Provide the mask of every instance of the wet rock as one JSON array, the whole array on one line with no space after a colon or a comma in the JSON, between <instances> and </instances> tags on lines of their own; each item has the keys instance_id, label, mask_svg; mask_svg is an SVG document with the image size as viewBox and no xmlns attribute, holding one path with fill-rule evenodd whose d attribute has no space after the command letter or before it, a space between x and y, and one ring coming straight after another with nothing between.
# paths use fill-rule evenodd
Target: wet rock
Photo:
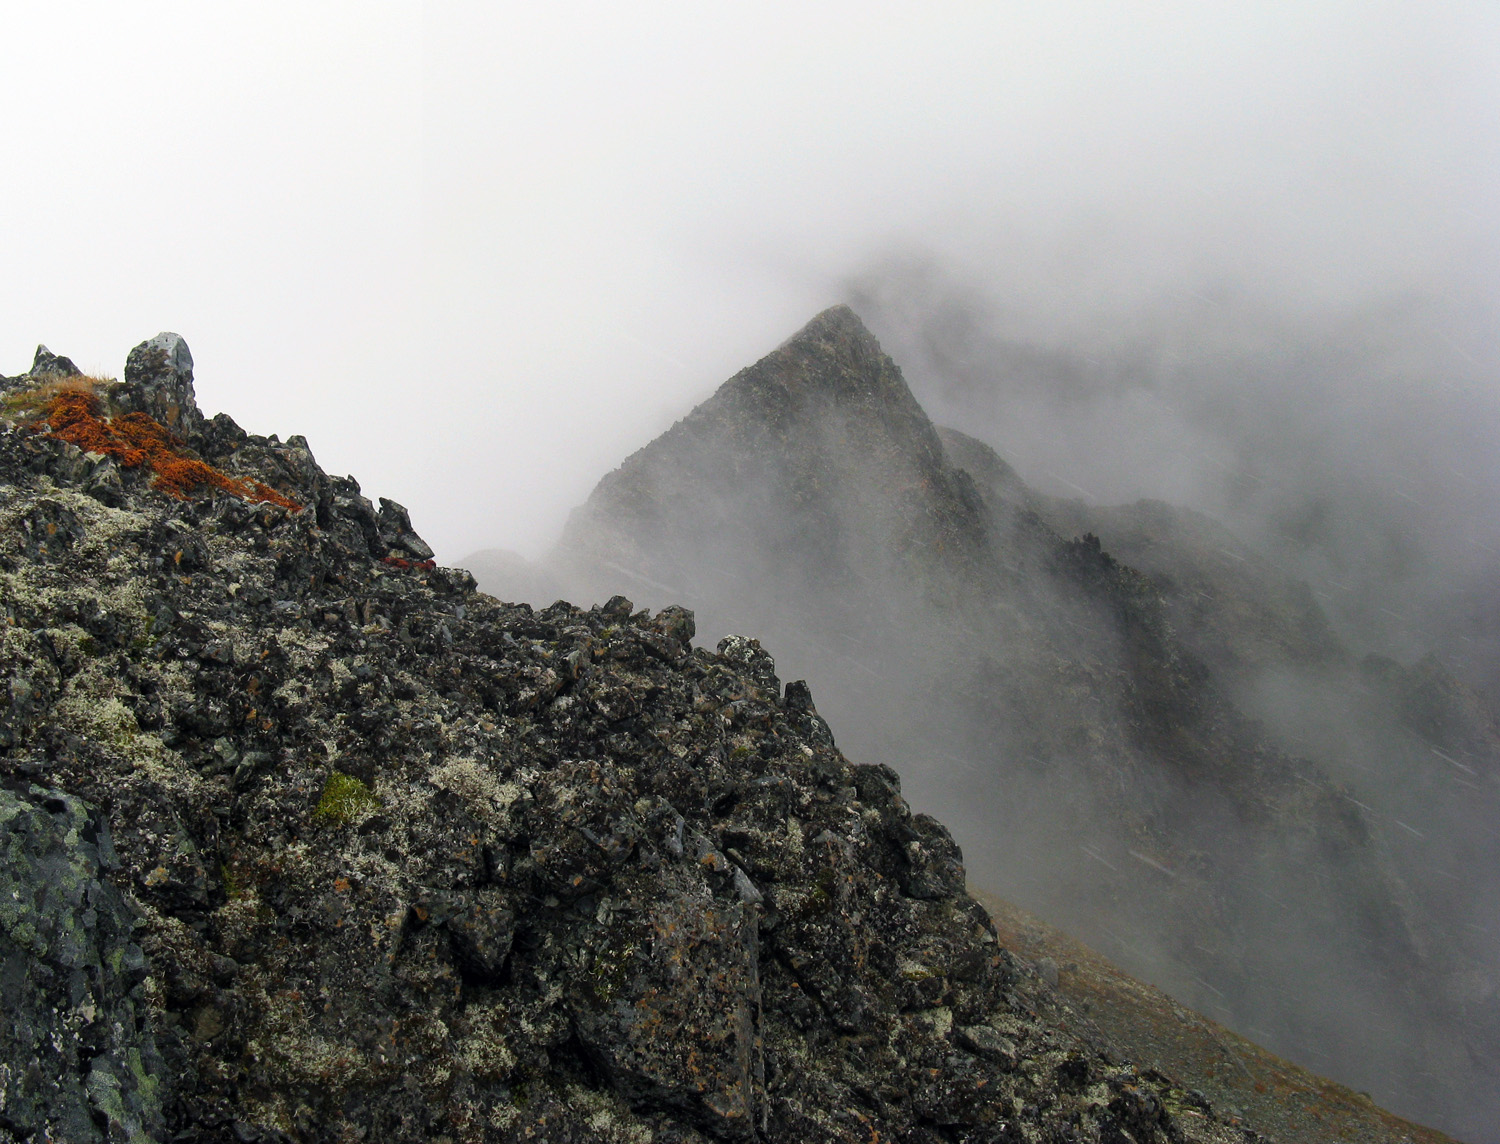
<instances>
[{"instance_id":1,"label":"wet rock","mask_svg":"<svg viewBox=\"0 0 1500 1144\"><path fill-rule=\"evenodd\" d=\"M762 693L771 696L779 696L781 689L776 673L774 660L770 654L762 648L758 639L735 635L728 635L718 643L718 651L727 661L735 666L756 683Z\"/></svg>"},{"instance_id":2,"label":"wet rock","mask_svg":"<svg viewBox=\"0 0 1500 1144\"><path fill-rule=\"evenodd\" d=\"M811 712L815 710L809 685L803 680L790 681L786 686L784 699L787 707L792 710L804 712Z\"/></svg>"},{"instance_id":3,"label":"wet rock","mask_svg":"<svg viewBox=\"0 0 1500 1144\"><path fill-rule=\"evenodd\" d=\"M1036 970L1041 977L1049 986L1056 988L1059 981L1059 969L1055 960L1049 957L1042 957L1036 963Z\"/></svg>"},{"instance_id":4,"label":"wet rock","mask_svg":"<svg viewBox=\"0 0 1500 1144\"><path fill-rule=\"evenodd\" d=\"M456 905L446 923L453 945L454 956L464 979L481 984L499 984L515 933L515 916L501 892L484 886L471 898Z\"/></svg>"},{"instance_id":5,"label":"wet rock","mask_svg":"<svg viewBox=\"0 0 1500 1144\"><path fill-rule=\"evenodd\" d=\"M685 647L690 644L696 633L695 617L692 610L676 605L671 605L661 611L654 618L653 622L663 635L675 640Z\"/></svg>"},{"instance_id":6,"label":"wet rock","mask_svg":"<svg viewBox=\"0 0 1500 1144\"><path fill-rule=\"evenodd\" d=\"M906 860L906 868L901 878L902 890L913 898L941 898L963 893L964 871L961 852L945 827L928 815L916 815L911 822L916 836L906 843L903 853Z\"/></svg>"},{"instance_id":7,"label":"wet rock","mask_svg":"<svg viewBox=\"0 0 1500 1144\"><path fill-rule=\"evenodd\" d=\"M661 896L644 910L615 912L610 924L588 944L588 971L572 988L571 1005L581 1040L608 1077L611 1087L631 1105L671 1108L718 1140L754 1140L756 1113L764 1102L763 1064L757 1033L760 1010L758 928L755 913L744 904L691 894Z\"/></svg>"},{"instance_id":8,"label":"wet rock","mask_svg":"<svg viewBox=\"0 0 1500 1144\"><path fill-rule=\"evenodd\" d=\"M956 1031L956 1039L960 1046L971 1052L999 1063L1008 1068L1014 1068L1018 1060L1016 1047L1013 1041L989 1025L959 1027Z\"/></svg>"},{"instance_id":9,"label":"wet rock","mask_svg":"<svg viewBox=\"0 0 1500 1144\"><path fill-rule=\"evenodd\" d=\"M628 618L632 613L634 606L630 600L622 595L613 595L600 609L602 615L612 619L622 620Z\"/></svg>"},{"instance_id":10,"label":"wet rock","mask_svg":"<svg viewBox=\"0 0 1500 1144\"><path fill-rule=\"evenodd\" d=\"M419 561L432 559L435 552L414 532L407 509L395 502L382 497L380 501L380 510L378 520L378 531L381 542L391 552L405 555Z\"/></svg>"}]
</instances>

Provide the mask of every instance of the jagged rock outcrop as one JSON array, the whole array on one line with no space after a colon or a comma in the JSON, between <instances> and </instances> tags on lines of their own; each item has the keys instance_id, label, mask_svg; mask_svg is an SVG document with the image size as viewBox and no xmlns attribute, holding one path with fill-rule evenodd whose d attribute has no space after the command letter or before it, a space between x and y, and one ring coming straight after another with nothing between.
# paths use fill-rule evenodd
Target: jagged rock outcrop
<instances>
[{"instance_id":1,"label":"jagged rock outcrop","mask_svg":"<svg viewBox=\"0 0 1500 1144\"><path fill-rule=\"evenodd\" d=\"M250 437L225 416L196 417L185 345L135 351L125 384L32 376L4 381L0 452L0 667L7 686L0 765L16 815L39 840L4 852L4 875L19 887L63 887L37 909L78 940L41 948L7 913L8 969L37 990L64 989L59 966L82 972L51 1016L86 1046L34 1077L25 1059L7 1059L2 1128L18 1139L597 1141L1224 1142L1256 1139L1162 1076L1103 1056L1087 1038L1047 1025L1036 1012L1061 1003L1027 965L997 947L987 915L965 894L960 853L941 824L908 808L890 767L849 763L802 683L782 689L773 659L754 639L732 637L705 651L684 608L640 611L619 595L596 607L508 605L477 592L469 574L436 567L402 507L320 470L304 440Z\"/></svg>"},{"instance_id":2,"label":"jagged rock outcrop","mask_svg":"<svg viewBox=\"0 0 1500 1144\"><path fill-rule=\"evenodd\" d=\"M142 412L160 424L179 434L191 434L201 426L202 417L197 407L193 387L193 359L184 339L179 334L164 332L132 348L126 362L123 384L117 387L111 396L123 410Z\"/></svg>"},{"instance_id":3,"label":"jagged rock outcrop","mask_svg":"<svg viewBox=\"0 0 1500 1144\"><path fill-rule=\"evenodd\" d=\"M37 345L33 362L27 376L38 378L57 376L75 376L81 373L71 359L54 354L44 345Z\"/></svg>"},{"instance_id":4,"label":"jagged rock outcrop","mask_svg":"<svg viewBox=\"0 0 1500 1144\"><path fill-rule=\"evenodd\" d=\"M1193 511L1150 500L1115 506L1095 506L1038 495L987 445L954 429L938 430L951 462L972 473L993 520L1006 523L1033 513L1060 536L1096 535L1110 555L1151 578L1175 632L1194 656L1210 666L1218 678L1243 684L1259 671L1282 668L1326 668L1346 665L1350 659L1307 585L1288 577L1211 518Z\"/></svg>"}]
</instances>

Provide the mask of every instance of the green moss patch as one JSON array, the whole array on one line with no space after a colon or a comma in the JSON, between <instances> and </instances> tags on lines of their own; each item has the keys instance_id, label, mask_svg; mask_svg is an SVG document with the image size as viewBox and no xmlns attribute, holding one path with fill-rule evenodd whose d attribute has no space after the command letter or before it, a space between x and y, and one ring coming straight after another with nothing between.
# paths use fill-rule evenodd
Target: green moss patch
<instances>
[{"instance_id":1,"label":"green moss patch","mask_svg":"<svg viewBox=\"0 0 1500 1144\"><path fill-rule=\"evenodd\" d=\"M313 813L313 820L341 827L379 809L379 800L368 786L357 778L334 770L328 777L318 804Z\"/></svg>"}]
</instances>

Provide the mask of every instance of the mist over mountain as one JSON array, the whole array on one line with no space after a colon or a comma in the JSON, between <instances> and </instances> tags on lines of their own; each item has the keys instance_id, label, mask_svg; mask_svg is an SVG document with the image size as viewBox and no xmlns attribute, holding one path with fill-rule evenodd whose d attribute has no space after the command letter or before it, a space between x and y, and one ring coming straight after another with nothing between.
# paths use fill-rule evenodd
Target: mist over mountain
<instances>
[{"instance_id":1,"label":"mist over mountain","mask_svg":"<svg viewBox=\"0 0 1500 1144\"><path fill-rule=\"evenodd\" d=\"M1488 524L1464 528L1458 505L1409 538L1380 512L1419 475L1408 453L1384 485L1364 427L1391 428L1381 416L1302 418L1282 432L1296 378L1311 409L1360 379L1357 340L1304 343L1268 357L1258 330L1240 331L1239 357L1205 351L1146 387L1121 362L1001 336L953 298L904 294L910 275L861 296L916 356L924 397L966 431L939 430L853 311L831 309L602 480L544 566L471 564L486 588L505 596L509 584L586 597L625 582L637 598L693 606L705 632L767 632L786 676L805 676L852 758L900 765L912 800L952 823L975 880L1070 926L1131 969L1260 1041L1374 1093L1397 1110L1482 1140L1496 1122L1500 1028L1488 887L1500 866L1491 821L1499 756L1492 705L1480 690L1488 644L1452 664L1426 658L1417 617L1477 615L1473 589L1489 565L1444 541L1460 535L1483 553ZM1243 371L1267 359L1267 377L1231 395L1207 384L1211 368ZM1487 408L1476 391L1453 399L1477 435ZM1363 640L1350 638L1365 612L1404 602ZM1325 588L1336 573L1360 574L1339 606ZM1173 499L1108 508L1111 492ZM1347 484L1317 482L1351 457Z\"/></svg>"},{"instance_id":2,"label":"mist over mountain","mask_svg":"<svg viewBox=\"0 0 1500 1144\"><path fill-rule=\"evenodd\" d=\"M1279 297L1230 280L1120 299L1079 298L1046 313L1020 277L1001 272L982 284L950 265L916 257L885 261L850 282L851 298L904 370L933 417L985 439L1042 491L1097 506L1149 497L1207 512L1311 589L1349 646L1409 660L1434 652L1473 685L1493 689L1500 670L1500 520L1492 510L1500 494L1500 394L1493 382L1500 369L1500 324L1478 279L1444 293L1388 281L1322 301Z\"/></svg>"},{"instance_id":3,"label":"mist over mountain","mask_svg":"<svg viewBox=\"0 0 1500 1144\"><path fill-rule=\"evenodd\" d=\"M16 1139L626 1141L952 1141L1247 1144L1267 1138L1393 1144L1447 1141L1204 1020L1008 904L969 895L960 847L925 807L951 810L975 881L1037 904L1202 1010L1474 1140L1491 1138L1495 1031L1494 973L1463 893L1428 876L1440 862L1495 868L1481 825L1493 812L1497 752L1489 707L1439 663L1350 654L1303 590L1204 515L1156 502L1100 509L1039 494L977 437L936 427L852 309L829 309L601 481L546 567L501 555L489 569L587 595L606 582L703 602L711 624L751 622L789 642L782 666L756 638L727 634L709 653L682 605L503 603L436 561L405 508L322 470L304 437L260 437L198 409L186 341L166 332L130 351L122 381L85 375L43 346L26 375L0 379L0 593L6 702L0 722L0 940L12 1019L0 1031L0 1136ZM1308 702L1249 719L1241 707L1284 675ZM1113 557L1094 528L1109 530L1142 568ZM1407 784L1365 790L1370 769ZM1433 775L1462 774L1459 801Z\"/></svg>"},{"instance_id":4,"label":"mist over mountain","mask_svg":"<svg viewBox=\"0 0 1500 1144\"><path fill-rule=\"evenodd\" d=\"M0 570L0 952L10 1019L0 1031L0 1139L144 1134L165 1139L737 1139L1063 1144L1269 1137L1309 1144L1431 1144L1348 1091L1346 1121L1211 1020L1470 1140L1500 1142L1500 515L1500 4L1479 2L830 4L73 3L13 6L0 85L17 176L1 182L0 349ZM1116 1044L1074 952L1039 917L1174 996ZM168 369L177 411L137 401L152 361L119 352L162 325L187 331L205 369ZM1009 896L986 920L956 881L956 852L926 811L952 825L979 888ZM1196 1064L1151 1050L1182 1032L1204 1049ZM707 1001L670 1001L705 969ZM674 604L698 608L697 647Z\"/></svg>"}]
</instances>

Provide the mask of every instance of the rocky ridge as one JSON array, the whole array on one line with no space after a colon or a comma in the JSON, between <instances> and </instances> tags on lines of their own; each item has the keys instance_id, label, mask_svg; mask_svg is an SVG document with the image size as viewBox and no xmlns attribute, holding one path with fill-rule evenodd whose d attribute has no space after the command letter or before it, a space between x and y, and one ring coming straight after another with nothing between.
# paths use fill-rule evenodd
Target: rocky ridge
<instances>
[{"instance_id":1,"label":"rocky ridge","mask_svg":"<svg viewBox=\"0 0 1500 1144\"><path fill-rule=\"evenodd\" d=\"M1116 1059L1037 1016L1062 1002L1026 963L999 947L987 914L965 893L960 853L941 824L908 808L890 767L849 763L801 682L781 686L772 657L753 639L730 636L713 652L693 647L694 617L680 607L640 612L619 595L596 607L509 605L478 592L468 573L437 567L400 504L366 500L355 480L324 474L303 439L248 436L224 414L204 419L193 400L191 354L174 334L132 350L123 384L77 377L69 362L39 350L33 372L0 385L0 663L8 692L0 733L0 853L16 906L0 909L0 950L18 1019L0 1031L0 1136L18 1140L868 1141L1129 1143L1257 1139L1163 1076ZM104 429L144 416L177 460L223 477L183 488L124 451L89 452L62 438L57 394L86 392Z\"/></svg>"}]
</instances>

